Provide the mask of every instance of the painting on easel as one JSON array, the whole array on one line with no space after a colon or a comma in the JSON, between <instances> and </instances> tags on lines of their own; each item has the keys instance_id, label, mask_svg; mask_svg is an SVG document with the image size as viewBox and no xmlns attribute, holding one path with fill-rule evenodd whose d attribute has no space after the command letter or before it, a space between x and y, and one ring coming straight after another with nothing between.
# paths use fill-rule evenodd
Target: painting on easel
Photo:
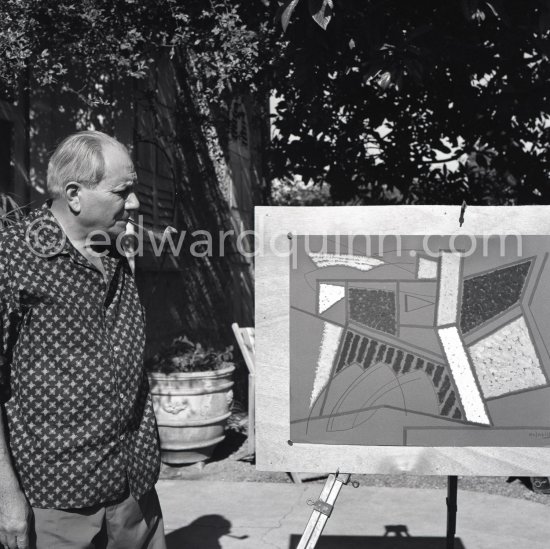
<instances>
[{"instance_id":1,"label":"painting on easel","mask_svg":"<svg viewBox=\"0 0 550 549\"><path fill-rule=\"evenodd\" d=\"M294 236L289 272L290 380L290 440L300 443L375 446L437 446L542 447L550 443L550 337L548 307L550 300L550 236L444 236L420 235Z\"/></svg>"}]
</instances>

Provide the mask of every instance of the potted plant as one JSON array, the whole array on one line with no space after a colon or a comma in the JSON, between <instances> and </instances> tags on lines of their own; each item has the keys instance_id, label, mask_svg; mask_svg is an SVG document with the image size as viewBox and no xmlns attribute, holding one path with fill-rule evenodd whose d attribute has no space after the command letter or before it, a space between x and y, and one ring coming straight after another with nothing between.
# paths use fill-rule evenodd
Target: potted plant
<instances>
[{"instance_id":1,"label":"potted plant","mask_svg":"<svg viewBox=\"0 0 550 549\"><path fill-rule=\"evenodd\" d=\"M192 342L185 336L177 337L164 351L147 360L147 365L153 405L159 430L161 449L161 458L164 463L177 465L203 462L210 457L216 445L224 439L226 422L230 415L233 398L233 384L232 375L235 369L232 359L232 346L222 351L217 351Z\"/></svg>"},{"instance_id":2,"label":"potted plant","mask_svg":"<svg viewBox=\"0 0 550 549\"><path fill-rule=\"evenodd\" d=\"M24 218L24 213L22 208L18 206L14 199L4 193L0 193L0 229L11 225Z\"/></svg>"}]
</instances>

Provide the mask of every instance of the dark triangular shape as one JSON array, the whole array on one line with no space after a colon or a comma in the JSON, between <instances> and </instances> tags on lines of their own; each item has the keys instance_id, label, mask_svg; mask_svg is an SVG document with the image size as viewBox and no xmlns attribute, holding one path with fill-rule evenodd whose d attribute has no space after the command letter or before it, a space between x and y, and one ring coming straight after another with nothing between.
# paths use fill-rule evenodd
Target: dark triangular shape
<instances>
[{"instance_id":1,"label":"dark triangular shape","mask_svg":"<svg viewBox=\"0 0 550 549\"><path fill-rule=\"evenodd\" d=\"M460 324L462 332L466 333L504 312L514 305L519 302L532 261L527 261L522 263L494 270L488 273L472 277L464 280Z\"/></svg>"}]
</instances>

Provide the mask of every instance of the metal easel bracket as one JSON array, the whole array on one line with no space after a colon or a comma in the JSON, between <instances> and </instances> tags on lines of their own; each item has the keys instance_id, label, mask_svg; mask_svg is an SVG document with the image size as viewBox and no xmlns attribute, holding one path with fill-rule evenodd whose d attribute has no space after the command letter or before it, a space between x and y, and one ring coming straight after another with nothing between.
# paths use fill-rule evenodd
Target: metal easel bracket
<instances>
[{"instance_id":1,"label":"metal easel bracket","mask_svg":"<svg viewBox=\"0 0 550 549\"><path fill-rule=\"evenodd\" d=\"M300 541L296 549L313 549L324 528L325 525L333 510L335 502L342 486L349 483L351 474L340 474L338 471L334 474L330 474L327 479L323 489L317 501L313 503L313 510Z\"/></svg>"},{"instance_id":2,"label":"metal easel bracket","mask_svg":"<svg viewBox=\"0 0 550 549\"><path fill-rule=\"evenodd\" d=\"M334 506L326 502L321 500L318 500L314 503L313 508L314 510L328 517L330 517L332 513Z\"/></svg>"}]
</instances>

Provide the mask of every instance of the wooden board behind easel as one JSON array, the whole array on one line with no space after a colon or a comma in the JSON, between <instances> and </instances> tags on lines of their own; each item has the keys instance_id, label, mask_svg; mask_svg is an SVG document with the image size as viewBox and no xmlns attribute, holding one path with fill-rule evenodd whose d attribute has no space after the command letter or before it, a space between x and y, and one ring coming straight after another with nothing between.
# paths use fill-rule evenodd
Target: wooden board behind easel
<instances>
[{"instance_id":1,"label":"wooden board behind easel","mask_svg":"<svg viewBox=\"0 0 550 549\"><path fill-rule=\"evenodd\" d=\"M256 412L256 436L257 468L265 470L320 472L342 470L357 473L464 475L495 475L534 476L547 474L550 461L550 449L543 447L415 447L293 443L289 439L289 400L290 396L289 367L289 251L291 240L288 235L357 234L388 235L397 234L420 235L456 235L460 234L497 235L513 232L522 235L550 235L550 216L548 207L469 207L466 212L464 226L459 228L460 207L397 206L399 207L276 208L256 207L256 230L260 244L256 261L256 363L257 367Z\"/></svg>"}]
</instances>

